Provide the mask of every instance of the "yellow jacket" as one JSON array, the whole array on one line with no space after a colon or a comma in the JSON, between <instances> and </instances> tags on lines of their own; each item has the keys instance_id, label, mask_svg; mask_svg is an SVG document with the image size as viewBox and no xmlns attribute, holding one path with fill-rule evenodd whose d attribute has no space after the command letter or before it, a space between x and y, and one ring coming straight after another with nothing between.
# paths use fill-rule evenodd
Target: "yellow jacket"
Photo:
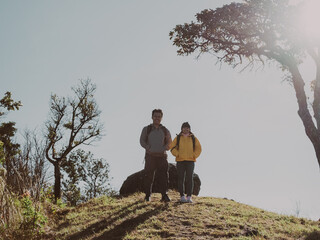
<instances>
[{"instance_id":1,"label":"yellow jacket","mask_svg":"<svg viewBox=\"0 0 320 240\"><path fill-rule=\"evenodd\" d=\"M196 160L199 156L202 150L201 147L199 140L195 137L195 149L193 149L193 143L191 135L187 137L186 137L182 135L180 137L179 148L175 145L177 145L177 136L170 145L170 147L172 155L176 157L176 162L183 161L192 161L196 162Z\"/></svg>"}]
</instances>

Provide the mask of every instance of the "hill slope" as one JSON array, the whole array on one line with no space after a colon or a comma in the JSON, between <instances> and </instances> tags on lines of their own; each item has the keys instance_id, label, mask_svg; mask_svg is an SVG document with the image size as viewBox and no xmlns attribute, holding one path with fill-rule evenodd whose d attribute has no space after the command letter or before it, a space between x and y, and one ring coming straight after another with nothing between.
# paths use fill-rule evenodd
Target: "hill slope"
<instances>
[{"instance_id":1,"label":"hill slope","mask_svg":"<svg viewBox=\"0 0 320 240\"><path fill-rule=\"evenodd\" d=\"M171 202L167 204L160 202L160 194L154 194L151 202L143 202L144 194L136 194L128 197L118 198L103 197L92 200L75 208L68 208L59 210L52 216L55 224L48 229L46 239L93 239L97 240L122 239L236 239L240 240L251 239L302 239L311 240L320 239L320 222L276 214L235 202L230 200L207 197L194 197L194 204L179 204L177 192L170 192Z\"/></svg>"}]
</instances>

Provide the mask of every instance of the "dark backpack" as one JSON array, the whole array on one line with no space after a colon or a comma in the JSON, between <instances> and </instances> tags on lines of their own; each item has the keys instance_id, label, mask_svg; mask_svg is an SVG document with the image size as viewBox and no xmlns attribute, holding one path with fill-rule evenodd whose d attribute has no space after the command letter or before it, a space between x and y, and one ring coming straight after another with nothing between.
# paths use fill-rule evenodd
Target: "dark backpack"
<instances>
[{"instance_id":1,"label":"dark backpack","mask_svg":"<svg viewBox=\"0 0 320 240\"><path fill-rule=\"evenodd\" d=\"M167 128L162 125L159 126L162 131L163 131L165 136L164 143L166 144L168 142L167 138L168 132L169 132ZM148 140L148 138L153 126L153 124L151 124L147 126L147 133L146 140Z\"/></svg>"},{"instance_id":2,"label":"dark backpack","mask_svg":"<svg viewBox=\"0 0 320 240\"><path fill-rule=\"evenodd\" d=\"M177 142L176 146L171 149L171 150L175 148L179 149L179 145L180 141L181 133L177 135ZM195 149L195 136L191 133L190 132L191 136L193 145L193 152Z\"/></svg>"}]
</instances>

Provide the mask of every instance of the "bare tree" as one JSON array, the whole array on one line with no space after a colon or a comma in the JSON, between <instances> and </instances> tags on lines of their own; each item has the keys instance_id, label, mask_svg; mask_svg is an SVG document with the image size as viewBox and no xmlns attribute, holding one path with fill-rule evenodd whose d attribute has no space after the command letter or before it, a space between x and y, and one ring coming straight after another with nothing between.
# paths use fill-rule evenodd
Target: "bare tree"
<instances>
[{"instance_id":1,"label":"bare tree","mask_svg":"<svg viewBox=\"0 0 320 240\"><path fill-rule=\"evenodd\" d=\"M40 196L41 189L43 189L45 184L47 181L47 174L48 166L46 160L45 144L43 141L35 131L26 130L24 133L24 137L25 141L21 150L20 157L21 161L25 167L26 171L22 172L22 174L25 184L27 184L27 188L30 192L31 196L38 200L39 200Z\"/></svg>"},{"instance_id":2,"label":"bare tree","mask_svg":"<svg viewBox=\"0 0 320 240\"><path fill-rule=\"evenodd\" d=\"M22 194L28 191L32 197L38 200L40 196L40 192L44 185L46 181L46 174L48 167L46 163L45 152L45 145L41 142L41 138L38 137L35 131L26 130L23 134L24 141L21 146L19 153L12 157L10 162L11 170L15 173L11 175L9 179L10 187L15 193Z\"/></svg>"},{"instance_id":3,"label":"bare tree","mask_svg":"<svg viewBox=\"0 0 320 240\"><path fill-rule=\"evenodd\" d=\"M62 162L66 161L68 154L74 149L80 145L89 145L93 142L100 139L103 126L99 120L101 112L99 109L94 96L96 89L96 85L92 84L90 79L85 80L80 80L80 84L74 88L72 88L74 95L72 98L59 97L54 94L51 95L50 108L50 117L46 124L46 138L47 142L46 147L46 157L50 163L52 163L54 167L54 179L55 177L54 190L55 200L60 199L61 197L61 166Z\"/></svg>"}]
</instances>

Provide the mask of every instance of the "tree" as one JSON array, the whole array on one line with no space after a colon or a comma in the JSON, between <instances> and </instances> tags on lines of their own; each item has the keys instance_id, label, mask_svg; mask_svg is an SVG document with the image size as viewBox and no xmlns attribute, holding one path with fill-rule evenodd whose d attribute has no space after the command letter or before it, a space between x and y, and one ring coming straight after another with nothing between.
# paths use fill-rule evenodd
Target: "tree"
<instances>
[{"instance_id":1,"label":"tree","mask_svg":"<svg viewBox=\"0 0 320 240\"><path fill-rule=\"evenodd\" d=\"M6 159L9 161L10 157L14 156L18 152L19 146L19 144L14 143L12 138L15 134L16 130L14 122L8 122L6 123L2 122L0 126L0 141L4 142L3 143L3 146ZM19 109L22 105L20 101L16 102L12 99L12 96L11 92L6 92L4 97L0 100L0 118L2 118L9 111L19 110ZM6 166L10 163L6 162Z\"/></svg>"},{"instance_id":2,"label":"tree","mask_svg":"<svg viewBox=\"0 0 320 240\"><path fill-rule=\"evenodd\" d=\"M80 80L80 84L72 89L75 95L71 98L59 97L55 94L51 95L50 108L50 117L46 124L46 138L47 142L46 146L46 157L50 163L52 163L54 167L54 179L55 177L54 190L55 200L56 200L61 198L61 164L66 161L69 153L74 149L80 145L89 145L93 142L101 138L102 124L100 124L99 119L101 113L94 97L96 86L92 84L90 79L85 80Z\"/></svg>"},{"instance_id":3,"label":"tree","mask_svg":"<svg viewBox=\"0 0 320 240\"><path fill-rule=\"evenodd\" d=\"M62 170L66 173L66 175L62 184L63 188L63 193L64 191L63 197L65 201L70 203L72 207L77 205L77 204L81 199L81 193L80 186L84 173L84 169L83 164L86 160L86 156L84 151L80 149L76 150L78 151L73 152L72 151L68 157L67 161L63 162L61 165Z\"/></svg>"},{"instance_id":4,"label":"tree","mask_svg":"<svg viewBox=\"0 0 320 240\"><path fill-rule=\"evenodd\" d=\"M302 121L307 135L314 147L319 166L320 166L320 58L319 51L320 43L319 38L315 37L311 38L305 34L301 33L298 22L300 11L306 2L303 2L297 5L290 5L288 0L276 1L278 0L246 0L241 3L233 3L214 10L204 10L196 15L197 22L192 22L189 24L178 25L171 31L169 35L172 40L174 45L178 47L177 51L178 55L188 55L198 51L199 56L204 53L211 53L217 57L218 62L223 63L223 62L235 67L241 64L245 64L244 68L253 67L258 63L263 65L267 62L275 61L279 66L286 73L288 78L292 83L295 90L298 106L298 114ZM301 74L298 67L304 61L306 57L310 57L315 63L317 70L315 79L312 83L312 97L308 98L304 87L306 83ZM310 99L313 104L307 104Z\"/></svg>"},{"instance_id":5,"label":"tree","mask_svg":"<svg viewBox=\"0 0 320 240\"><path fill-rule=\"evenodd\" d=\"M1 122L0 129L0 140L3 144L3 165L7 172L7 184L13 185L11 181L13 176L16 174L16 170L13 164L13 157L18 154L20 145L14 142L13 138L17 130L14 122ZM22 105L20 101L16 102L12 99L12 96L11 92L6 92L4 96L0 101L0 119L10 111L18 110Z\"/></svg>"},{"instance_id":6,"label":"tree","mask_svg":"<svg viewBox=\"0 0 320 240\"><path fill-rule=\"evenodd\" d=\"M11 193L8 188L8 182L12 186L11 178L15 175L14 171L16 170L11 162L13 158L19 151L19 144L14 143L13 138L17 129L15 127L15 122L9 122L5 123L1 121L0 129L0 223L9 227L12 216L16 214L16 208L14 202L13 204ZM19 110L22 105L20 101L16 102L12 99L11 92L6 92L4 96L0 101L0 119L9 111ZM3 167L5 168L1 168L1 164Z\"/></svg>"},{"instance_id":7,"label":"tree","mask_svg":"<svg viewBox=\"0 0 320 240\"><path fill-rule=\"evenodd\" d=\"M87 161L84 162L84 176L83 180L85 183L85 195L87 200L93 198L95 198L101 195L114 194L114 190L111 190L109 181L110 179L109 172L110 172L109 168L109 164L103 158L97 159L93 158L93 155L89 152L87 155Z\"/></svg>"},{"instance_id":8,"label":"tree","mask_svg":"<svg viewBox=\"0 0 320 240\"><path fill-rule=\"evenodd\" d=\"M110 181L109 172L109 164L102 158L96 160L91 152L85 152L84 150L78 149L77 151L73 152L69 155L68 160L64 162L61 166L63 170L66 174L66 177L62 184L64 192L63 197L68 202L73 206L77 205L78 202L82 200L88 200L99 196L105 194L113 194L113 192L110 188L109 179ZM84 186L85 191L81 191L81 186Z\"/></svg>"}]
</instances>

